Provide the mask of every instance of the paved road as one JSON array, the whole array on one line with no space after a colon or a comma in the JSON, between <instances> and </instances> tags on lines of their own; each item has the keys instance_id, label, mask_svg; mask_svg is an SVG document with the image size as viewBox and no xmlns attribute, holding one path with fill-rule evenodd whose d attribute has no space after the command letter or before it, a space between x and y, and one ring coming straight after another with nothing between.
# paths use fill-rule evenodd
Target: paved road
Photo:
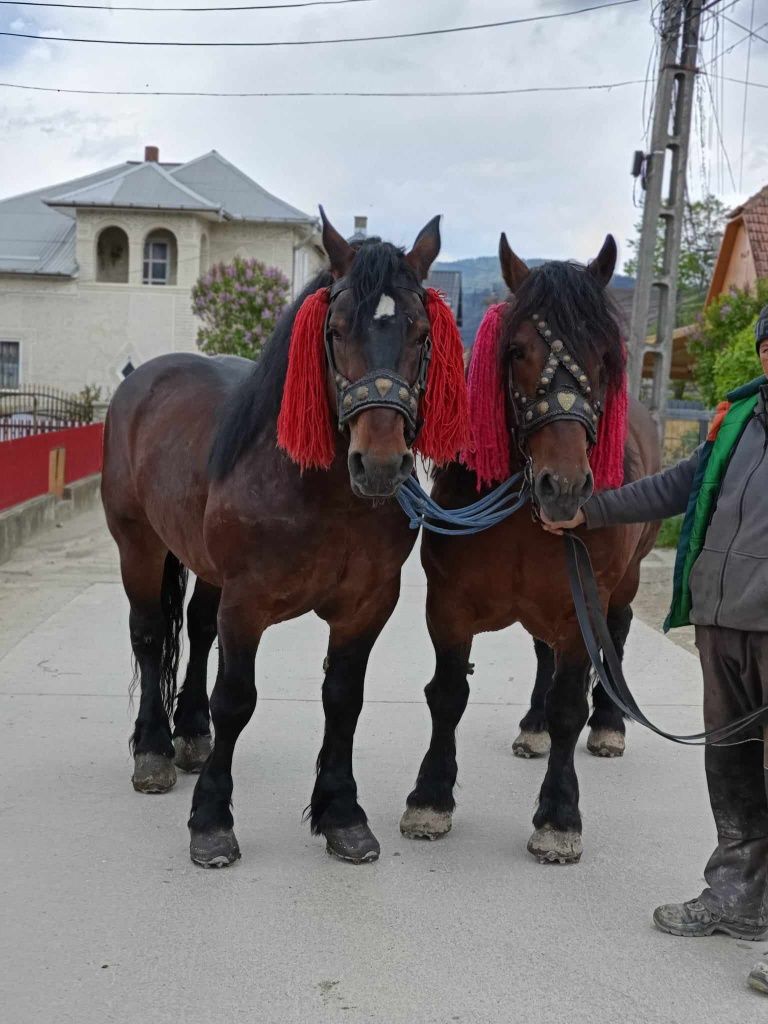
<instances>
[{"instance_id":1,"label":"paved road","mask_svg":"<svg viewBox=\"0 0 768 1024\"><path fill-rule=\"evenodd\" d=\"M421 623L424 588L417 562L409 564L402 600L383 643L374 651L355 758L361 798L383 847L379 863L358 868L332 861L302 823L322 728L319 688L325 639L319 622L306 618L270 631L258 659L260 704L236 755L235 810L243 860L226 871L204 872L188 862L185 826L194 779L182 776L173 793L138 797L129 785L126 609L111 545L97 513L73 520L0 568L0 726L2 741L0 864L0 1017L9 1024L230 1024L526 1022L663 1022L752 1020L768 1011L764 998L746 989L745 973L767 944L675 939L652 930L648 917L655 902L694 895L713 836L706 808L700 751L676 748L634 728L623 761L595 761L580 744L577 756L585 821L585 854L578 867L541 867L524 851L543 764L513 759L510 746L532 676L532 651L520 630L479 639L472 699L461 728L459 805L452 834L434 845L404 841L396 826L429 733L420 691L430 672L430 649ZM698 674L694 658L639 622L629 643L628 668L646 705L669 727L690 730L697 726Z\"/></svg>"}]
</instances>

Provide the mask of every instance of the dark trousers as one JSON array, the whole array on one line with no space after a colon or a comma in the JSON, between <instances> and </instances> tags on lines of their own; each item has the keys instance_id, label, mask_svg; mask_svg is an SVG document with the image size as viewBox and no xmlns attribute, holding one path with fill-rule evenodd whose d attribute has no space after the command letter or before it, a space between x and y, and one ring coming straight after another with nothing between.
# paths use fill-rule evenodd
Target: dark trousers
<instances>
[{"instance_id":1,"label":"dark trousers","mask_svg":"<svg viewBox=\"0 0 768 1024\"><path fill-rule=\"evenodd\" d=\"M711 911L759 930L768 926L768 773L766 769L762 728L758 728L737 738L749 737L751 741L728 746L706 746L705 762L710 801L717 829L718 844L705 869L708 886L700 898ZM704 678L704 719L706 729L716 728L768 702L768 633L747 632L710 626L696 626L696 637Z\"/></svg>"}]
</instances>

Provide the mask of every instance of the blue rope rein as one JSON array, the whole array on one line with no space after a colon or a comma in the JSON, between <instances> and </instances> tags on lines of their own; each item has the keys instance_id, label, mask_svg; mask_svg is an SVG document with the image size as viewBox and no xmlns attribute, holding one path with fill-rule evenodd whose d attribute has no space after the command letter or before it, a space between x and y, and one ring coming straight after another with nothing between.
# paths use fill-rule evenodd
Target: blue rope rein
<instances>
[{"instance_id":1,"label":"blue rope rein","mask_svg":"<svg viewBox=\"0 0 768 1024\"><path fill-rule=\"evenodd\" d=\"M449 536L475 534L491 527L511 516L525 505L530 497L522 470L498 486L482 498L470 505L455 509L445 509L438 505L422 487L414 475L401 485L396 494L397 500L409 519L410 529L423 528L431 532Z\"/></svg>"}]
</instances>

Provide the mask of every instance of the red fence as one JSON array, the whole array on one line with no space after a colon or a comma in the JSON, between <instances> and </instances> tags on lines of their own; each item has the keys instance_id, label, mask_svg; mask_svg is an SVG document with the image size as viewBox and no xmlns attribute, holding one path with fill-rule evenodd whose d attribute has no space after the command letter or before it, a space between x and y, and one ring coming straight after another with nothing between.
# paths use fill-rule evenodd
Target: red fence
<instances>
[{"instance_id":1,"label":"red fence","mask_svg":"<svg viewBox=\"0 0 768 1024\"><path fill-rule=\"evenodd\" d=\"M102 464L103 424L98 423L0 442L0 510L4 509L47 493L51 491L51 453L57 449L64 449L63 474L63 484L69 484L90 475L100 472Z\"/></svg>"}]
</instances>

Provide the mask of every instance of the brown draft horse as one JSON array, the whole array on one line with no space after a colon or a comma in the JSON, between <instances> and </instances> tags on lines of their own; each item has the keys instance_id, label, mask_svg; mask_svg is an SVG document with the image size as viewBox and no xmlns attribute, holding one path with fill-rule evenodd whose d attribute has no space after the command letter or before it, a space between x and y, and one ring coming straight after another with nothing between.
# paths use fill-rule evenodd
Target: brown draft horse
<instances>
[{"instance_id":1,"label":"brown draft horse","mask_svg":"<svg viewBox=\"0 0 768 1024\"><path fill-rule=\"evenodd\" d=\"M178 354L160 357L140 366L116 391L107 418L102 493L109 528L119 548L123 584L130 603L130 637L140 679L141 697L134 735L134 787L141 792L164 792L175 783L174 754L178 767L200 772L189 818L191 860L203 866L227 866L241 855L233 830L231 766L235 743L256 707L254 664L260 637L268 626L313 610L331 627L323 687L325 730L309 812L313 832L326 836L328 851L353 863L377 859L380 847L359 804L352 768L353 738L363 699L364 677L369 654L398 599L401 569L416 539L396 501L387 500L412 472L416 387L424 392L426 434L433 381L435 338L421 285L440 249L439 217L426 224L409 253L374 238L353 249L329 223L322 211L324 246L331 262L287 312L258 362ZM328 419L329 468L304 470L277 447L277 423L293 353L292 328L309 297L323 296L317 354L319 402ZM186 569L194 571L198 582L189 608L190 664L171 727ZM211 750L205 671L210 646L219 633L219 672L209 705L216 738ZM336 404L347 416L342 432L329 425ZM423 388L424 351L430 342L433 359ZM293 381L300 402L310 385L301 379ZM458 373L461 377L461 346L456 336Z\"/></svg>"},{"instance_id":2,"label":"brown draft horse","mask_svg":"<svg viewBox=\"0 0 768 1024\"><path fill-rule=\"evenodd\" d=\"M574 748L588 715L587 693L590 666L578 626L568 585L562 539L544 532L526 507L501 524L473 536L450 537L424 532L421 551L428 582L427 621L436 656L436 671L425 692L432 719L432 737L400 825L406 837L433 839L449 831L455 805L453 790L457 773L455 731L467 704L470 649L474 635L520 622L540 643L539 653L554 650L554 673L540 672L541 714L551 738L548 769L540 793L529 851L541 861L576 862L582 853L578 784L574 766ZM586 268L556 261L530 271L501 238L500 254L503 276L512 294L505 305L497 348L499 388L504 390L501 435L513 470L527 468L535 504L553 521L568 521L593 492L587 423L609 387L620 388L625 370L619 325L604 290L615 270L616 244L609 235L598 257ZM651 549L657 526L625 526L584 533L613 637L621 651L631 622L630 603L637 591L641 558ZM624 477L628 481L656 471L661 461L656 430L649 414L639 403L632 402L624 454ZM444 507L461 507L477 499L477 476L460 463L453 463L436 477L432 496ZM559 396L547 387L571 389L563 402L572 415L550 416L546 402ZM578 363L580 384L575 389L563 361ZM520 430L527 417L534 424L530 431ZM545 317L546 333L535 325ZM621 450L615 449L620 470Z\"/></svg>"}]
</instances>

